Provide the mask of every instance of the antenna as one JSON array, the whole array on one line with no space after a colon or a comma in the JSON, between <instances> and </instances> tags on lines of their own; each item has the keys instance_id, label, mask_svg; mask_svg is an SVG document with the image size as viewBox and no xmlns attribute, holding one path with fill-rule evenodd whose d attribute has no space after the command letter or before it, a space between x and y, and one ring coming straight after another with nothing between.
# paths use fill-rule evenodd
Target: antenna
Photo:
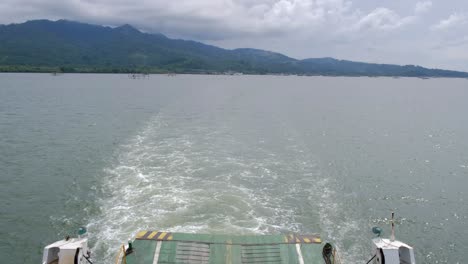
<instances>
[{"instance_id":1,"label":"antenna","mask_svg":"<svg viewBox=\"0 0 468 264\"><path fill-rule=\"evenodd\" d=\"M394 218L394 212L392 212L391 219L391 226L392 228L391 237L390 239L392 242L395 241L395 233Z\"/></svg>"}]
</instances>

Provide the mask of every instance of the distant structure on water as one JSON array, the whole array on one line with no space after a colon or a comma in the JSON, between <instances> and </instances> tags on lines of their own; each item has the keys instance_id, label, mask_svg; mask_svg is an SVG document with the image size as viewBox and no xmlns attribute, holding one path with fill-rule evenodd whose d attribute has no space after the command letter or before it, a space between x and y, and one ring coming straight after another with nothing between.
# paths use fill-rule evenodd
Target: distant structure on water
<instances>
[{"instance_id":1,"label":"distant structure on water","mask_svg":"<svg viewBox=\"0 0 468 264\"><path fill-rule=\"evenodd\" d=\"M127 76L131 79L142 79L149 78L149 74L147 73L132 73Z\"/></svg>"}]
</instances>

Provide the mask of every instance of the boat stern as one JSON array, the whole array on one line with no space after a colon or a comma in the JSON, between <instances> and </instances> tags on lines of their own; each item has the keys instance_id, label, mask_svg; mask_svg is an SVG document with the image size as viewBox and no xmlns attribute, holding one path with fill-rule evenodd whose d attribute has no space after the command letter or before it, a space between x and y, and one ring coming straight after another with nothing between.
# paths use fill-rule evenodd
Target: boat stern
<instances>
[{"instance_id":1,"label":"boat stern","mask_svg":"<svg viewBox=\"0 0 468 264\"><path fill-rule=\"evenodd\" d=\"M374 264L401 264L399 263L408 264L415 264L414 249L410 246L400 241L380 238L376 238L372 240L374 252L375 252Z\"/></svg>"},{"instance_id":2,"label":"boat stern","mask_svg":"<svg viewBox=\"0 0 468 264\"><path fill-rule=\"evenodd\" d=\"M121 247L116 259L116 263L122 263L131 264L135 263L142 264L173 263L197 263L201 264L218 263L276 263L281 264L296 263L300 264L309 263L336 263L334 260L336 252L331 244L323 243L319 235L280 234L276 235L235 235L213 234L195 234L149 231L142 231L136 234L135 240L128 245Z\"/></svg>"}]
</instances>

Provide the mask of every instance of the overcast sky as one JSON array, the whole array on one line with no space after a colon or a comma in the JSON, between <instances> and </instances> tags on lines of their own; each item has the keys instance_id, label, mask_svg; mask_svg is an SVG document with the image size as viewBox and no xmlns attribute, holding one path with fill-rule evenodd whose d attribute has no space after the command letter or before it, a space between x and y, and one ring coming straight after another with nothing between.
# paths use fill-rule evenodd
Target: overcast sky
<instances>
[{"instance_id":1,"label":"overcast sky","mask_svg":"<svg viewBox=\"0 0 468 264\"><path fill-rule=\"evenodd\" d=\"M192 39L227 48L253 47L280 52L295 58L326 57L382 63L415 64L426 66L468 71L468 0L352 0L348 1L342 0L0 0L0 24L18 23L33 19L45 18L50 19L66 19L112 26L117 26L128 23L146 32L160 32L171 37Z\"/></svg>"}]
</instances>

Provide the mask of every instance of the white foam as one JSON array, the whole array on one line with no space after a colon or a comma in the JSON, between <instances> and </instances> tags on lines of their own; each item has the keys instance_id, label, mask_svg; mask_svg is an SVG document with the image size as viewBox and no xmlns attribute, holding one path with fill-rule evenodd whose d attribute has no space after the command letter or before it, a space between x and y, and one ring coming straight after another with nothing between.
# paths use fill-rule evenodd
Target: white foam
<instances>
[{"instance_id":1,"label":"white foam","mask_svg":"<svg viewBox=\"0 0 468 264\"><path fill-rule=\"evenodd\" d=\"M184 232L263 233L277 232L282 230L299 231L301 226L295 221L296 209L283 206L283 197L274 195L272 190L278 177L272 168L282 162L276 159L275 155L266 154L267 160L253 160L243 157L236 157L222 152L222 146L217 146L210 141L216 140L234 145L239 143L231 138L209 138L213 137L228 137L228 132L208 133L211 128L191 128L171 127L170 119L165 119L161 114L147 123L145 128L117 150L118 161L103 170L102 198L98 201L101 213L88 225L91 241L97 241L94 250L98 262L108 263L112 260L116 249L124 242L130 239L140 230L160 230ZM265 182L265 186L259 184L260 179Z\"/></svg>"},{"instance_id":2,"label":"white foam","mask_svg":"<svg viewBox=\"0 0 468 264\"><path fill-rule=\"evenodd\" d=\"M332 180L322 178L312 157L298 144L293 136L287 137L285 149L270 151L265 143L252 146L233 137L228 126L205 127L199 125L197 120L168 117L160 114L148 122L144 128L116 150L118 160L103 170L102 181L102 197L98 202L101 212L91 222L88 227L91 240L97 242L93 249L98 263L112 263L117 249L121 244L130 239L140 230L160 230L176 232L261 234L284 232L325 232L325 236L342 248L341 241L357 230L358 223L349 218L346 222L340 222L344 208L337 201ZM359 246L351 246L349 254L342 257L350 263L357 259L352 251L363 252ZM248 155L235 155L237 149L241 153L247 150ZM316 230L320 225L323 230Z\"/></svg>"}]
</instances>

